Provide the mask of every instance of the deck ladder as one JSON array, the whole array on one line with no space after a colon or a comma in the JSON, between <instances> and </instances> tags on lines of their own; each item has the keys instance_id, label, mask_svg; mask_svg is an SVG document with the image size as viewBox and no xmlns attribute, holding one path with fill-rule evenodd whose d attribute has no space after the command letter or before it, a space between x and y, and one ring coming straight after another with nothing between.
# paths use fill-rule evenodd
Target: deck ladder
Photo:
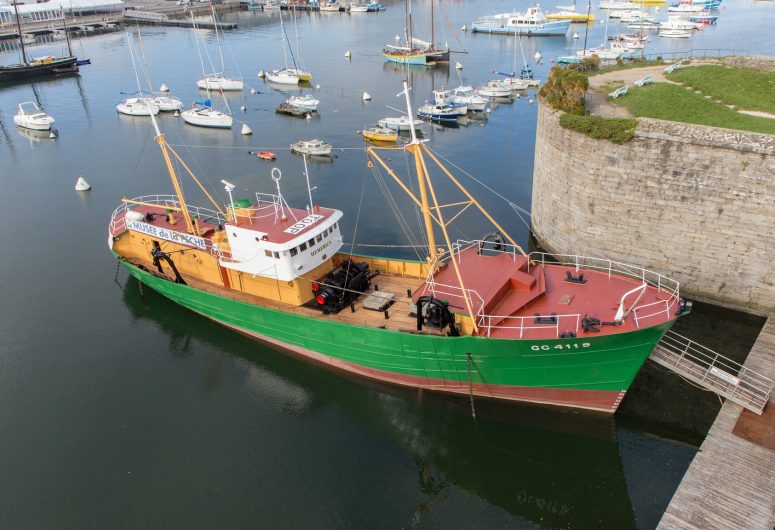
<instances>
[{"instance_id":1,"label":"deck ladder","mask_svg":"<svg viewBox=\"0 0 775 530\"><path fill-rule=\"evenodd\" d=\"M685 337L669 330L663 337L652 352L650 358L657 363L725 398L732 401L757 414L761 414L769 399L774 385L772 380Z\"/></svg>"}]
</instances>

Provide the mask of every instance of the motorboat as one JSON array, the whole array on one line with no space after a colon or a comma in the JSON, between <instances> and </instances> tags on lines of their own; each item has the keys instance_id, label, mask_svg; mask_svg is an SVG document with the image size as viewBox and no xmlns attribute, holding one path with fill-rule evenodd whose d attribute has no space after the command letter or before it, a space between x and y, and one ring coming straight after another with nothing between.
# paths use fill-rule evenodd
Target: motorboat
<instances>
[{"instance_id":1,"label":"motorboat","mask_svg":"<svg viewBox=\"0 0 775 530\"><path fill-rule=\"evenodd\" d=\"M489 98L476 94L475 90L471 86L461 85L451 90L451 101L455 103L460 103L467 106L468 110L480 112L485 110L485 109L489 103Z\"/></svg>"},{"instance_id":2,"label":"motorboat","mask_svg":"<svg viewBox=\"0 0 775 530\"><path fill-rule=\"evenodd\" d=\"M296 107L300 109L311 111L316 111L320 101L309 94L302 96L291 96L286 102L290 105Z\"/></svg>"},{"instance_id":3,"label":"motorboat","mask_svg":"<svg viewBox=\"0 0 775 530\"><path fill-rule=\"evenodd\" d=\"M231 128L233 120L230 115L217 110L211 107L208 101L195 103L192 108L181 112L181 117L186 123L194 126L214 128Z\"/></svg>"},{"instance_id":4,"label":"motorboat","mask_svg":"<svg viewBox=\"0 0 775 530\"><path fill-rule=\"evenodd\" d=\"M685 19L679 16L670 16L668 20L660 24L660 31L665 30L687 30L692 31L697 30L702 28L702 24L695 23Z\"/></svg>"},{"instance_id":5,"label":"motorboat","mask_svg":"<svg viewBox=\"0 0 775 530\"><path fill-rule=\"evenodd\" d=\"M388 128L376 127L372 127L361 131L361 134L365 140L380 142L390 142L394 143L398 140L398 135L397 131Z\"/></svg>"},{"instance_id":6,"label":"motorboat","mask_svg":"<svg viewBox=\"0 0 775 530\"><path fill-rule=\"evenodd\" d=\"M318 139L311 140L302 140L290 145L291 151L298 154L314 156L330 156L333 148L330 144Z\"/></svg>"},{"instance_id":7,"label":"motorboat","mask_svg":"<svg viewBox=\"0 0 775 530\"><path fill-rule=\"evenodd\" d=\"M434 99L432 101L428 101L427 103L439 106L447 105L458 110L458 115L463 116L467 114L468 110L467 104L460 101L455 101L450 90L433 90Z\"/></svg>"},{"instance_id":8,"label":"motorboat","mask_svg":"<svg viewBox=\"0 0 775 530\"><path fill-rule=\"evenodd\" d=\"M690 38L694 32L692 30L684 29L676 29L667 28L663 29L660 29L658 35L665 38Z\"/></svg>"},{"instance_id":9,"label":"motorboat","mask_svg":"<svg viewBox=\"0 0 775 530\"><path fill-rule=\"evenodd\" d=\"M456 122L460 115L459 108L453 106L449 104L443 104L427 103L418 108L417 116L422 119L439 122Z\"/></svg>"},{"instance_id":10,"label":"motorboat","mask_svg":"<svg viewBox=\"0 0 775 530\"><path fill-rule=\"evenodd\" d=\"M136 116L144 116L157 115L160 110L159 106L154 102L152 98L144 97L134 97L132 98L128 98L116 104L116 110L122 114Z\"/></svg>"},{"instance_id":11,"label":"motorboat","mask_svg":"<svg viewBox=\"0 0 775 530\"><path fill-rule=\"evenodd\" d=\"M421 122L410 120L409 116L404 115L399 117L387 117L378 121L377 125L382 128L391 129L397 131L410 131L413 124L416 131L420 130Z\"/></svg>"},{"instance_id":12,"label":"motorboat","mask_svg":"<svg viewBox=\"0 0 775 530\"><path fill-rule=\"evenodd\" d=\"M702 5L680 4L673 4L667 8L668 13L687 14L695 14L704 11L704 7Z\"/></svg>"},{"instance_id":13,"label":"motorboat","mask_svg":"<svg viewBox=\"0 0 775 530\"><path fill-rule=\"evenodd\" d=\"M350 12L353 13L365 13L369 11L369 9L368 4L366 4L358 2L354 2L350 4Z\"/></svg>"},{"instance_id":14,"label":"motorboat","mask_svg":"<svg viewBox=\"0 0 775 530\"><path fill-rule=\"evenodd\" d=\"M211 74L197 81L197 87L201 89L213 91L232 91L243 90L244 84L243 80L229 78L221 74Z\"/></svg>"},{"instance_id":15,"label":"motorboat","mask_svg":"<svg viewBox=\"0 0 775 530\"><path fill-rule=\"evenodd\" d=\"M629 11L636 10L640 8L639 4L627 1L618 1L614 0L609 2L601 2L598 8L602 10L615 11Z\"/></svg>"},{"instance_id":16,"label":"motorboat","mask_svg":"<svg viewBox=\"0 0 775 530\"><path fill-rule=\"evenodd\" d=\"M478 88L477 92L479 95L491 98L494 97L510 97L512 92L512 88L506 85L500 80L491 80L485 85Z\"/></svg>"},{"instance_id":17,"label":"motorboat","mask_svg":"<svg viewBox=\"0 0 775 530\"><path fill-rule=\"evenodd\" d=\"M481 17L472 23L472 31L477 32L501 34L515 34L531 36L564 36L567 32L572 20L548 20L537 5L524 12L509 12Z\"/></svg>"},{"instance_id":18,"label":"motorboat","mask_svg":"<svg viewBox=\"0 0 775 530\"><path fill-rule=\"evenodd\" d=\"M16 125L28 129L42 131L51 129L52 124L56 121L54 118L44 113L35 102L24 102L19 104L17 113L14 115L13 120Z\"/></svg>"},{"instance_id":19,"label":"motorboat","mask_svg":"<svg viewBox=\"0 0 775 530\"><path fill-rule=\"evenodd\" d=\"M341 7L341 6L337 0L332 0L334 1L329 0L329 1L325 3L320 5L320 12L339 12Z\"/></svg>"},{"instance_id":20,"label":"motorboat","mask_svg":"<svg viewBox=\"0 0 775 530\"><path fill-rule=\"evenodd\" d=\"M289 115L297 117L301 117L305 118L314 111L310 109L303 108L284 102L276 106L275 111L277 113Z\"/></svg>"}]
</instances>

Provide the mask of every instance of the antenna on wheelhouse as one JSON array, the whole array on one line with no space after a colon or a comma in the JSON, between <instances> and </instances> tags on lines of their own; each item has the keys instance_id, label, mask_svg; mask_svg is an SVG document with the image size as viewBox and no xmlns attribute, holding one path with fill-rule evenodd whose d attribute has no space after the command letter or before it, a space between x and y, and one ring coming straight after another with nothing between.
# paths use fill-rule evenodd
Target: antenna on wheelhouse
<instances>
[{"instance_id":1,"label":"antenna on wheelhouse","mask_svg":"<svg viewBox=\"0 0 775 530\"><path fill-rule=\"evenodd\" d=\"M303 156L304 170L304 174L306 179L306 183L308 192L309 202L309 208L311 214L314 210L314 205L311 193L312 189L310 185L308 168L307 161L307 156L305 153Z\"/></svg>"}]
</instances>

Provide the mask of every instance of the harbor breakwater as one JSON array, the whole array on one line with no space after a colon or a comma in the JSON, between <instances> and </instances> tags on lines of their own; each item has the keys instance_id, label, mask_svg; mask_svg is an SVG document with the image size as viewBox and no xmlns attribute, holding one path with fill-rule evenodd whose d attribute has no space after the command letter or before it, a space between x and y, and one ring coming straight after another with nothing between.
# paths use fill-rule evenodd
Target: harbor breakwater
<instances>
[{"instance_id":1,"label":"harbor breakwater","mask_svg":"<svg viewBox=\"0 0 775 530\"><path fill-rule=\"evenodd\" d=\"M532 198L532 223L540 244L553 253L599 256L643 266L681 282L683 296L759 314L766 314L775 310L775 270L772 263L775 252L775 136L645 118L639 118L634 140L620 145L591 137L559 126L560 113L541 103L538 112Z\"/></svg>"}]
</instances>

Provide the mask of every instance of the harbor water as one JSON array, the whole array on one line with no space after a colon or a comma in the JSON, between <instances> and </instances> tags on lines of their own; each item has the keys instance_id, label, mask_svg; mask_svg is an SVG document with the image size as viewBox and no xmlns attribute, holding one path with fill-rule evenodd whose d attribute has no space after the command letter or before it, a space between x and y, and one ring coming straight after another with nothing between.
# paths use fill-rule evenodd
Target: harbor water
<instances>
[{"instance_id":1,"label":"harbor water","mask_svg":"<svg viewBox=\"0 0 775 530\"><path fill-rule=\"evenodd\" d=\"M719 408L717 397L647 363L615 417L541 407L477 402L474 420L468 400L407 391L351 379L289 357L188 312L127 277L107 248L107 222L123 197L172 193L149 118L117 115L114 104L137 89L125 31L77 38L73 52L92 60L78 76L0 85L0 210L5 215L0 244L0 528L574 528L654 528ZM302 207L309 202L302 159L287 148L298 140L320 138L335 146L332 159L309 161L313 202L343 210L342 231L356 253L416 256L394 214L403 214L418 237L415 214L398 188L368 166L359 131L403 110L402 81L408 79L415 108L437 89L479 84L527 62L545 80L553 58L581 47L586 26L574 23L566 38L513 38L460 32L477 16L528 7L527 1L442 2L436 6L436 38L454 49L452 66L408 67L385 62L380 50L404 32L404 3L393 2L381 13L282 13L287 38L280 31L280 12L234 12L223 17L239 27L220 36L226 72L245 78L244 92L211 95L214 107L231 109L236 123L232 130L192 128L170 114L158 115L163 134L220 202L227 201L220 179L236 184L235 198L275 190L270 168L282 169L281 191L291 205ZM506 230L527 247L529 217L513 206L530 210L536 107L534 90L450 128L424 124L423 135ZM645 53L730 49L753 54L775 54L775 3L743 0L723 6L718 24L680 42L652 39ZM193 30L143 26L139 30L153 88L165 83L187 106L208 96L194 85L203 73ZM677 331L740 361L746 355L763 322L759 318L701 305L675 326ZM11 118L22 101L36 101L56 120L57 138L17 129ZM314 73L311 87L289 89L259 80L257 72L282 67L286 57ZM321 101L318 114L307 120L275 114L274 109L290 95L311 93ZM454 238L474 239L491 230L482 217L466 212L451 233ZM206 71L221 70L215 32L199 30ZM415 35L430 40L429 12L414 5ZM31 47L30 55L61 54L63 42ZM589 27L588 42L599 45L607 29L599 21ZM408 166L403 152L383 153L403 175ZM0 64L16 62L19 52L4 44ZM278 154L271 164L248 153L266 150ZM73 191L79 175L94 187L90 192ZM193 203L200 198L189 180L185 183ZM253 130L251 137L239 134L242 122ZM392 198L408 204L391 209ZM129 28L136 48L138 29ZM439 179L442 195L452 196Z\"/></svg>"}]
</instances>

